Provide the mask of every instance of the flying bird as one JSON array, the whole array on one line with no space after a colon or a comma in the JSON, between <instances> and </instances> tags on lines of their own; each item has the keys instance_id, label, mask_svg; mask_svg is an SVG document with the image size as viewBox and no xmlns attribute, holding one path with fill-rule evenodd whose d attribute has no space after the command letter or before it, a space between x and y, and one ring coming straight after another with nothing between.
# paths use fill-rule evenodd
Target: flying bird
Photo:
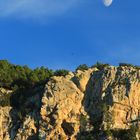
<instances>
[{"instance_id":1,"label":"flying bird","mask_svg":"<svg viewBox=\"0 0 140 140\"><path fill-rule=\"evenodd\" d=\"M113 1L114 0L103 0L104 5L107 7L111 6L111 5Z\"/></svg>"}]
</instances>

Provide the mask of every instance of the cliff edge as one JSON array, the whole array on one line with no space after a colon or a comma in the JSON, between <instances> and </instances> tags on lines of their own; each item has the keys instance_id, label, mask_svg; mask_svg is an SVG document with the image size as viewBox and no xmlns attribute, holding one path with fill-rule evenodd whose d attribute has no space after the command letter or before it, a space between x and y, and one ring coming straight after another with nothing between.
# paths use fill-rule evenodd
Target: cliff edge
<instances>
[{"instance_id":1,"label":"cliff edge","mask_svg":"<svg viewBox=\"0 0 140 140\"><path fill-rule=\"evenodd\" d=\"M75 72L69 72L69 74L65 76L55 76L51 77L49 81L43 86L39 86L33 89L29 89L35 94L33 94L27 98L22 102L24 95L17 96L13 92L3 88L0 89L0 104L1 102L0 111L0 140L33 140L37 139L42 140L74 140L78 139L80 140L89 139L93 140L114 139L126 139L127 135L131 134L131 130L136 130L135 139L139 139L139 133L140 101L140 69L136 67L124 65L121 65L117 67L111 66L105 66L101 68L96 67L83 70L78 70ZM18 105L13 104L14 100L18 100ZM124 138L120 135L124 134ZM6 97L6 103L4 102Z\"/></svg>"}]
</instances>

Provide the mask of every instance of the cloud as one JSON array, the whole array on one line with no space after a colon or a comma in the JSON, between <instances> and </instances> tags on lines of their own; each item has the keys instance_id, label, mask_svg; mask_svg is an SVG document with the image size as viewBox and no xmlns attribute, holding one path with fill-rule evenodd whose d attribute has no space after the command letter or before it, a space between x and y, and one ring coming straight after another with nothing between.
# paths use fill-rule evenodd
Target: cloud
<instances>
[{"instance_id":1,"label":"cloud","mask_svg":"<svg viewBox=\"0 0 140 140\"><path fill-rule=\"evenodd\" d=\"M78 4L76 3L80 0L1 0L0 3L0 17L19 17L23 18L23 17L27 18L28 17L34 18L38 18L46 16L54 16L59 15L65 12L71 8L72 8Z\"/></svg>"}]
</instances>

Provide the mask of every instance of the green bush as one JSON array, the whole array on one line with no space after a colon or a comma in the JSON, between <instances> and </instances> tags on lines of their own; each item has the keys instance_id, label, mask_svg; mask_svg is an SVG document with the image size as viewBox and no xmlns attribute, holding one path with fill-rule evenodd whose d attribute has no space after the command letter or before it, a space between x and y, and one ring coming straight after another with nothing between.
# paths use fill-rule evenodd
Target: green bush
<instances>
[{"instance_id":1,"label":"green bush","mask_svg":"<svg viewBox=\"0 0 140 140\"><path fill-rule=\"evenodd\" d=\"M137 132L139 132L139 128L135 125L131 124L133 125L129 128L131 129L118 129L114 130L116 129L112 130L112 132L113 136L117 139L126 140L137 140L136 135Z\"/></svg>"},{"instance_id":2,"label":"green bush","mask_svg":"<svg viewBox=\"0 0 140 140\"><path fill-rule=\"evenodd\" d=\"M40 67L42 68L37 68L33 70L29 68L27 67L29 66L22 66L10 64L7 60L0 60L0 87L11 88L9 89L17 87L19 88L22 87L30 86L30 87L35 85L38 84L46 82L46 80L52 76L53 75L53 71L48 69L49 68Z\"/></svg>"},{"instance_id":3,"label":"green bush","mask_svg":"<svg viewBox=\"0 0 140 140\"><path fill-rule=\"evenodd\" d=\"M3 96L1 92L0 105L0 106L4 106L2 107L6 106L10 106L10 97L12 93L7 94L3 94Z\"/></svg>"},{"instance_id":4,"label":"green bush","mask_svg":"<svg viewBox=\"0 0 140 140\"><path fill-rule=\"evenodd\" d=\"M127 63L119 63L120 68L122 66L128 67L132 67L138 70L140 70L140 66L134 65ZM134 74L134 72L131 73Z\"/></svg>"},{"instance_id":5,"label":"green bush","mask_svg":"<svg viewBox=\"0 0 140 140\"><path fill-rule=\"evenodd\" d=\"M89 67L85 64L81 64L83 65L79 65L76 69L76 71L79 70L84 71L89 69Z\"/></svg>"},{"instance_id":6,"label":"green bush","mask_svg":"<svg viewBox=\"0 0 140 140\"><path fill-rule=\"evenodd\" d=\"M54 72L54 76L65 76L69 74L69 71L64 69L59 69L61 70L57 70Z\"/></svg>"},{"instance_id":7,"label":"green bush","mask_svg":"<svg viewBox=\"0 0 140 140\"><path fill-rule=\"evenodd\" d=\"M137 138L136 137L136 133L138 129L136 126L132 125L130 129L126 131L128 132L124 134L123 139L126 140L136 140Z\"/></svg>"},{"instance_id":8,"label":"green bush","mask_svg":"<svg viewBox=\"0 0 140 140\"><path fill-rule=\"evenodd\" d=\"M132 67L136 67L134 65L127 63L119 63L119 66L123 66Z\"/></svg>"},{"instance_id":9,"label":"green bush","mask_svg":"<svg viewBox=\"0 0 140 140\"><path fill-rule=\"evenodd\" d=\"M110 65L109 64L105 64L98 62L94 65L90 67L92 68L96 68L100 70L102 70L106 67Z\"/></svg>"}]
</instances>

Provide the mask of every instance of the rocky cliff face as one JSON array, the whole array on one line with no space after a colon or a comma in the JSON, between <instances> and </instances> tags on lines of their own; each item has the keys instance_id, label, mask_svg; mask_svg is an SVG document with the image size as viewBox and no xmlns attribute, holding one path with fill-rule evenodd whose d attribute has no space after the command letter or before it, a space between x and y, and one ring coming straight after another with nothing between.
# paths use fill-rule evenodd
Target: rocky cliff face
<instances>
[{"instance_id":1,"label":"rocky cliff face","mask_svg":"<svg viewBox=\"0 0 140 140\"><path fill-rule=\"evenodd\" d=\"M111 126L112 128L127 129L129 128L132 123L132 122L136 122L139 118L140 112L140 95L139 97L140 91L140 71L135 68L131 67L107 67L101 71L94 72L90 79L88 85L87 83L87 87L85 95L85 107L86 111L90 114L91 119L96 122L97 121L101 118L102 118L102 123L108 123L105 121L107 121L106 117L110 117L109 122L110 120ZM106 105L106 112L108 112L108 116L105 116L105 114L103 114L105 108L101 107L102 105Z\"/></svg>"},{"instance_id":2,"label":"rocky cliff face","mask_svg":"<svg viewBox=\"0 0 140 140\"><path fill-rule=\"evenodd\" d=\"M102 132L108 129L113 130L127 130L133 125L139 126L140 106L140 70L135 67L129 66L121 66L119 67L107 66L99 70L96 68L94 68L83 71L78 70L78 71L74 73L70 73L65 77L60 76L56 76L52 77L46 85L42 88L33 89L34 94L26 99L24 103L20 103L18 106L14 106L10 103L6 103L10 101L10 95L14 93L10 91L2 89L0 91L0 101L1 105L0 110L0 140L33 140L37 139L44 140L66 140L87 139L105 139L101 133ZM100 135L98 138L94 138L94 132L97 128ZM24 97L21 97L17 99L18 101ZM5 97L7 99L5 104Z\"/></svg>"}]
</instances>

